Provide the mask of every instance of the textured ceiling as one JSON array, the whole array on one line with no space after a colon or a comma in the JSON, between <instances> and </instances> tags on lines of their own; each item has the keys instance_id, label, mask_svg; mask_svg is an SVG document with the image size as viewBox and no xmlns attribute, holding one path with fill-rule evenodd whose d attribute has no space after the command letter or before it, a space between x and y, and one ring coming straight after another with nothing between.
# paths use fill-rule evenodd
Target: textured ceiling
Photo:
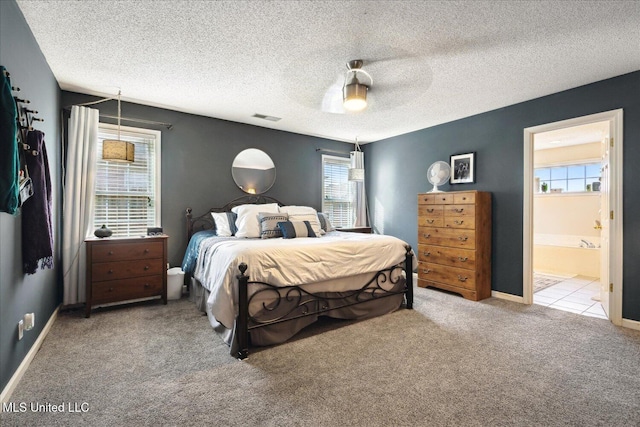
<instances>
[{"instance_id":1,"label":"textured ceiling","mask_svg":"<svg viewBox=\"0 0 640 427\"><path fill-rule=\"evenodd\" d=\"M114 96L120 88L124 100L270 128L352 142L356 136L364 143L391 137L640 69L640 1L311 1L114 1L16 0L62 89L97 95ZM374 82L369 94L370 107L362 113L338 114L331 95L342 83L348 59L362 59ZM252 117L255 113L282 118L275 122Z\"/></svg>"}]
</instances>

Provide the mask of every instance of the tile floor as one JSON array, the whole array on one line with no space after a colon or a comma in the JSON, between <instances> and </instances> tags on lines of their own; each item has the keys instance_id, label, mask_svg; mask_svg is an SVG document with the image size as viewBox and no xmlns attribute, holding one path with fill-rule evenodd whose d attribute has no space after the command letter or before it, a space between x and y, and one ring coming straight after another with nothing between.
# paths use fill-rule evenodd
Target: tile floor
<instances>
[{"instance_id":1,"label":"tile floor","mask_svg":"<svg viewBox=\"0 0 640 427\"><path fill-rule=\"evenodd\" d=\"M606 315L599 300L594 300L593 297L599 298L600 292L600 283L597 278L592 278L584 276L575 276L534 293L533 298L534 304L542 305L552 308L598 318L607 319Z\"/></svg>"}]
</instances>

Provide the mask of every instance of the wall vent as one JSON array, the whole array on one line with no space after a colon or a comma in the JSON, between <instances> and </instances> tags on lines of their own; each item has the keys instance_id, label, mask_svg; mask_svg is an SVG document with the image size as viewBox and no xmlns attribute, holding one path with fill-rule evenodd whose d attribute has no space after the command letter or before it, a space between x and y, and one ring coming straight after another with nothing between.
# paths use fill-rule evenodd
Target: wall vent
<instances>
[{"instance_id":1,"label":"wall vent","mask_svg":"<svg viewBox=\"0 0 640 427\"><path fill-rule=\"evenodd\" d=\"M274 122L281 120L282 119L278 117L265 115L256 113L252 117L266 120Z\"/></svg>"}]
</instances>

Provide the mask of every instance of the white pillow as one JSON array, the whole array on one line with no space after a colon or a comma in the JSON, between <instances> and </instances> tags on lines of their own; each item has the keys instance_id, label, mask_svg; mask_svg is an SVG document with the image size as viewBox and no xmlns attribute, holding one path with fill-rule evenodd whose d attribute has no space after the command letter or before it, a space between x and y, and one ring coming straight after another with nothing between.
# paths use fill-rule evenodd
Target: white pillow
<instances>
[{"instance_id":1,"label":"white pillow","mask_svg":"<svg viewBox=\"0 0 640 427\"><path fill-rule=\"evenodd\" d=\"M279 206L276 202L271 204L249 204L233 207L231 211L237 214L236 224L237 230L235 234L236 237L245 238L255 238L260 237L261 231L258 215L260 213L279 213Z\"/></svg>"},{"instance_id":2,"label":"white pillow","mask_svg":"<svg viewBox=\"0 0 640 427\"><path fill-rule=\"evenodd\" d=\"M314 208L306 206L284 206L280 208L280 212L286 212L289 216L289 221L309 221L310 224L314 232L317 236L324 234L324 230L322 230L319 219L318 220L317 212Z\"/></svg>"}]
</instances>

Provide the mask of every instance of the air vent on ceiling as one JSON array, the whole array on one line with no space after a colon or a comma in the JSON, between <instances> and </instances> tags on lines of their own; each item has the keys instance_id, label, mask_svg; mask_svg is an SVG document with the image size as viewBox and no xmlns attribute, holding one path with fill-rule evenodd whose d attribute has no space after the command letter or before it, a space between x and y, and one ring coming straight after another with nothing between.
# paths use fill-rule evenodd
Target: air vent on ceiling
<instances>
[{"instance_id":1,"label":"air vent on ceiling","mask_svg":"<svg viewBox=\"0 0 640 427\"><path fill-rule=\"evenodd\" d=\"M264 115L256 113L252 117L258 118L270 121L276 122L280 120L281 120L281 118L272 116Z\"/></svg>"}]
</instances>

